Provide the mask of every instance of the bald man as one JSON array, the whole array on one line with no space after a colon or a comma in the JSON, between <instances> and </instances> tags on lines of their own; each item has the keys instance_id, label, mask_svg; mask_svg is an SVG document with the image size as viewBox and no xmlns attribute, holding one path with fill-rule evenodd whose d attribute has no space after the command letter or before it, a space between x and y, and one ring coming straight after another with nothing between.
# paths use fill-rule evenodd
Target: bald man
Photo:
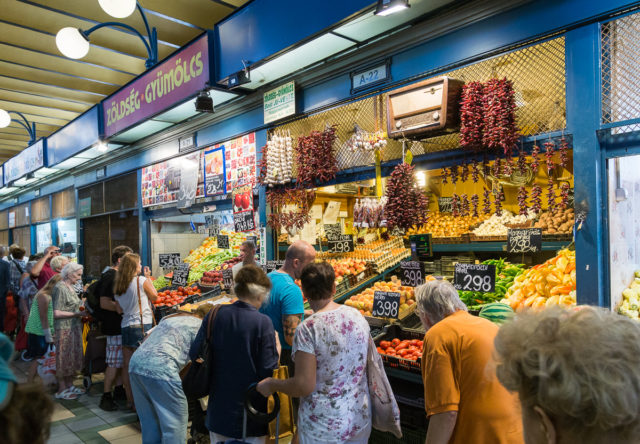
<instances>
[{"instance_id":1,"label":"bald man","mask_svg":"<svg viewBox=\"0 0 640 444\"><path fill-rule=\"evenodd\" d=\"M272 272L268 275L272 283L272 287L268 301L261 307L260 311L270 317L279 336L282 348L281 359L281 364L289 366L291 377L293 374L293 363L291 359L291 348L297 326L301 323L304 313L304 305L301 289L293 282L299 278L302 270L306 265L314 261L316 253L315 249L307 242L301 240L293 243L286 252L285 261L281 268Z\"/></svg>"}]
</instances>

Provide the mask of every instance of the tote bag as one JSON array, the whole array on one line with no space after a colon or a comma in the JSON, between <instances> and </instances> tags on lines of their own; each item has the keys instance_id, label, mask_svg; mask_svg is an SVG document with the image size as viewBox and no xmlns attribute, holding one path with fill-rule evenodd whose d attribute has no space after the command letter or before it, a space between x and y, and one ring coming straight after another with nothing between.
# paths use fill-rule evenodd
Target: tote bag
<instances>
[{"instance_id":1,"label":"tote bag","mask_svg":"<svg viewBox=\"0 0 640 444\"><path fill-rule=\"evenodd\" d=\"M382 360L376 349L373 339L369 336L369 342L367 358L367 376L372 414L372 427L380 431L389 432L398 438L402 437L400 421L400 411L383 366Z\"/></svg>"},{"instance_id":2,"label":"tote bag","mask_svg":"<svg viewBox=\"0 0 640 444\"><path fill-rule=\"evenodd\" d=\"M283 393L278 392L277 394L280 400L279 426L277 428L276 419L269 424L269 433L270 435L269 442L277 442L279 437L281 439L291 436L295 433L296 427L294 421L293 405L291 397ZM273 371L273 378L276 379L285 380L289 378L288 366L281 366ZM269 397L268 404L268 411L273 411L275 402L273 397ZM276 437L276 427L278 430L278 437Z\"/></svg>"}]
</instances>

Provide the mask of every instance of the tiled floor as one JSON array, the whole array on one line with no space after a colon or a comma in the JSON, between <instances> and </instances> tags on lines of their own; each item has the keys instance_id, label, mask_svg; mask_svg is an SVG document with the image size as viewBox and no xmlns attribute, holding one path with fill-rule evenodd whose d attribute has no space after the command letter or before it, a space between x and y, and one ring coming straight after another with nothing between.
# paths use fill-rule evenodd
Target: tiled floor
<instances>
[{"instance_id":1,"label":"tiled floor","mask_svg":"<svg viewBox=\"0 0 640 444\"><path fill-rule=\"evenodd\" d=\"M103 389L102 378L101 374L92 377L92 385L88 393L72 401L56 400L55 409L51 422L49 444L105 443L122 444L142 444L140 427L135 414L130 411L122 409L112 412L106 412L98 408ZM26 381L26 372L30 364L18 360L13 362L12 366L20 382ZM82 386L82 378L78 378L74 383L78 386Z\"/></svg>"}]
</instances>

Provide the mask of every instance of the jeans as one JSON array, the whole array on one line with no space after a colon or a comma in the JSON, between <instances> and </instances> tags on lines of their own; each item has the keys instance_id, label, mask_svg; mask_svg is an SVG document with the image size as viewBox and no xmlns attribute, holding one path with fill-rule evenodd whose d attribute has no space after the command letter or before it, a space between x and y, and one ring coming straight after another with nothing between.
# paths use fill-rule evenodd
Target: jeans
<instances>
[{"instance_id":1,"label":"jeans","mask_svg":"<svg viewBox=\"0 0 640 444\"><path fill-rule=\"evenodd\" d=\"M139 324L121 328L122 342L122 346L134 348L138 348L142 342L144 338L142 331L143 330L142 326ZM152 328L152 324L144 324L144 333L148 332Z\"/></svg>"},{"instance_id":2,"label":"jeans","mask_svg":"<svg viewBox=\"0 0 640 444\"><path fill-rule=\"evenodd\" d=\"M151 378L130 372L129 377L137 411L139 416L142 430L142 444L184 444L187 439L188 408L187 403L180 381L168 381Z\"/></svg>"}]
</instances>

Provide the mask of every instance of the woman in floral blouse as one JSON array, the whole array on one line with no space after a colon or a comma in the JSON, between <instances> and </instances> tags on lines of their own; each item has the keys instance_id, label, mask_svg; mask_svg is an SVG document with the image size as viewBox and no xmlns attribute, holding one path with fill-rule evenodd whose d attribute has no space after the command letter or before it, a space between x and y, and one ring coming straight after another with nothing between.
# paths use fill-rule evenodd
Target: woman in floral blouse
<instances>
[{"instance_id":1,"label":"woman in floral blouse","mask_svg":"<svg viewBox=\"0 0 640 444\"><path fill-rule=\"evenodd\" d=\"M335 276L333 268L327 262L308 264L301 273L302 290L314 312L296 330L292 351L296 366L295 377L285 380L265 379L258 384L258 391L266 396L276 392L282 392L294 397L301 397L299 413L299 444L321 443L367 443L371 430L371 412L366 370L370 329L363 316L353 308L337 304L332 300L335 293Z\"/></svg>"}]
</instances>

